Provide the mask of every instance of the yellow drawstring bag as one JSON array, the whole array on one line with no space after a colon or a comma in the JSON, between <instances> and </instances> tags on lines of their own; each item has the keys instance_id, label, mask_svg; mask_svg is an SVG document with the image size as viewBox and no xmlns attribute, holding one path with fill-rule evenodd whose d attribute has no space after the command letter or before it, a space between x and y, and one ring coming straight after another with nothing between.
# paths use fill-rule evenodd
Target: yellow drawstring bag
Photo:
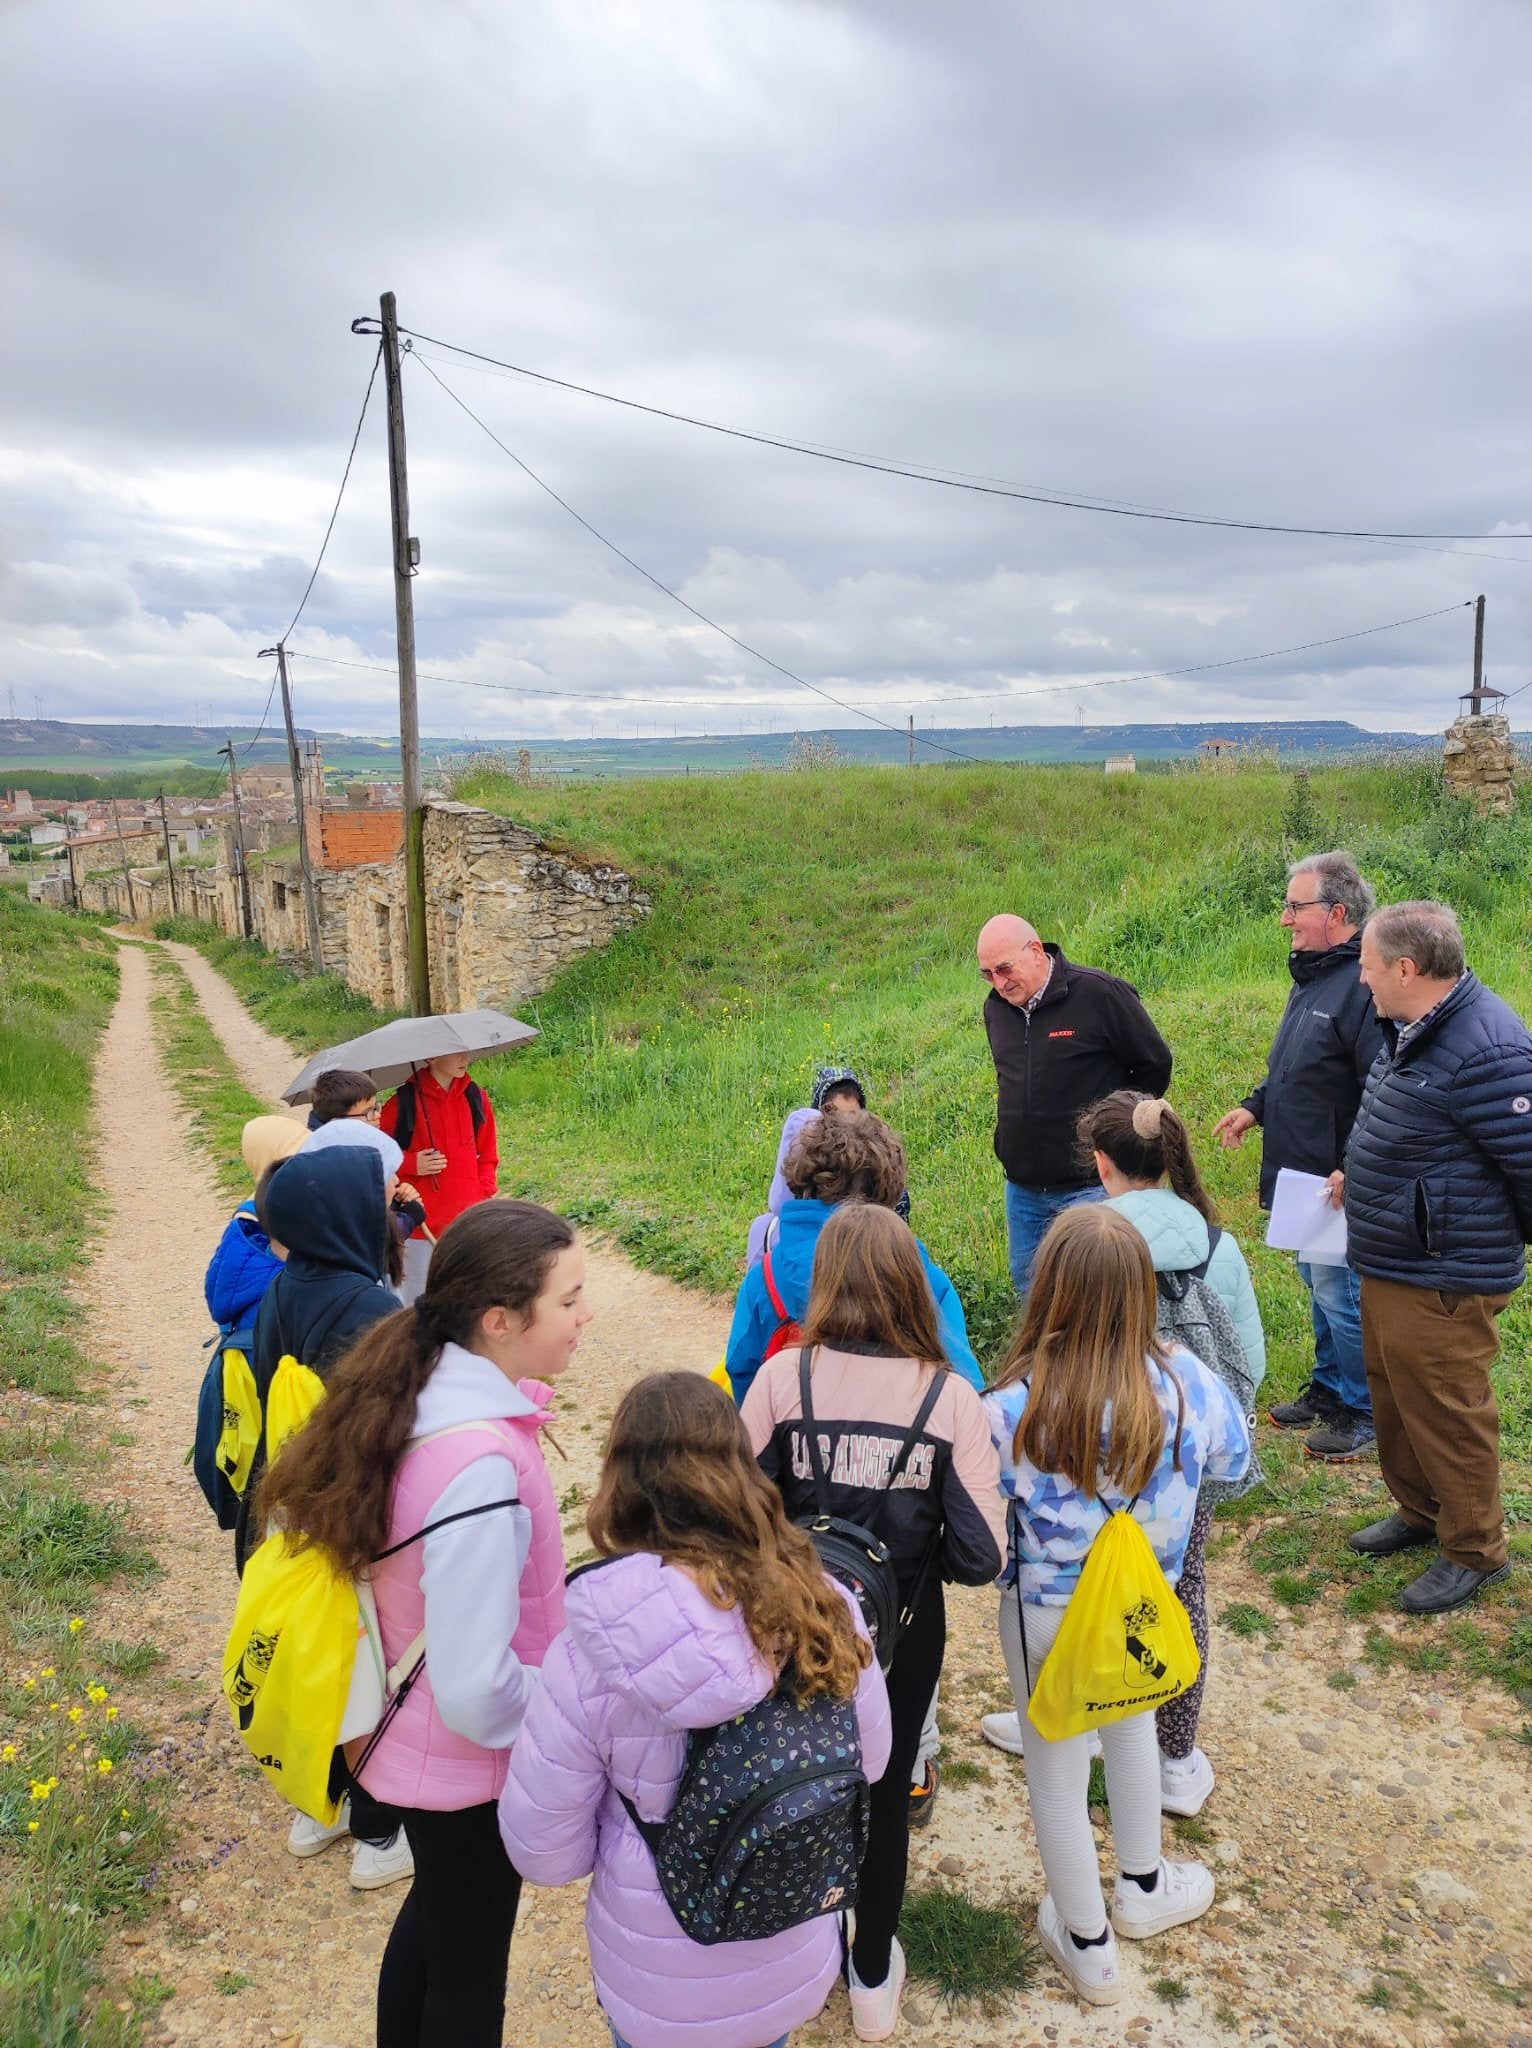
<instances>
[{"instance_id":1,"label":"yellow drawstring bag","mask_svg":"<svg viewBox=\"0 0 1532 2048\"><path fill-rule=\"evenodd\" d=\"M268 1465L274 1463L284 1443L306 1423L324 1393L324 1384L316 1372L289 1353L285 1353L279 1360L268 1391L266 1405L266 1456Z\"/></svg>"},{"instance_id":2,"label":"yellow drawstring bag","mask_svg":"<svg viewBox=\"0 0 1532 2048\"><path fill-rule=\"evenodd\" d=\"M332 1552L318 1544L299 1549L285 1532L276 1532L259 1546L247 1563L224 1656L223 1688L241 1738L283 1798L313 1819L333 1826L339 1806L332 1792L332 1764L353 1681L362 1624L355 1581L338 1569Z\"/></svg>"},{"instance_id":3,"label":"yellow drawstring bag","mask_svg":"<svg viewBox=\"0 0 1532 2048\"><path fill-rule=\"evenodd\" d=\"M733 1398L733 1388L731 1379L727 1369L726 1361L721 1360L709 1376L713 1383L720 1387Z\"/></svg>"},{"instance_id":4,"label":"yellow drawstring bag","mask_svg":"<svg viewBox=\"0 0 1532 2048\"><path fill-rule=\"evenodd\" d=\"M1193 1686L1202 1664L1185 1610L1166 1577L1130 1505L1111 1515L1095 1538L1061 1626L1033 1686L1027 1712L1033 1724L1048 1741L1059 1741L1157 1708Z\"/></svg>"},{"instance_id":5,"label":"yellow drawstring bag","mask_svg":"<svg viewBox=\"0 0 1532 2048\"><path fill-rule=\"evenodd\" d=\"M261 1433L261 1408L257 1388L247 1355L242 1349L231 1347L222 1352L222 1425L214 1459L236 1495L244 1495Z\"/></svg>"}]
</instances>

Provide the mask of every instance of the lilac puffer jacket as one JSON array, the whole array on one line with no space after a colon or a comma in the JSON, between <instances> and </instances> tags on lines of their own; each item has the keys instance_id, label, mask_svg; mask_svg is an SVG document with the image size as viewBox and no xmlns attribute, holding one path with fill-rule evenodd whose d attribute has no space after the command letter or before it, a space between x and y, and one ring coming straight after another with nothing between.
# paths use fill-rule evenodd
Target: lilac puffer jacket
<instances>
[{"instance_id":1,"label":"lilac puffer jacket","mask_svg":"<svg viewBox=\"0 0 1532 2048\"><path fill-rule=\"evenodd\" d=\"M593 1873L586 1918L593 1972L603 2008L631 2048L764 2048L820 2011L841 1967L838 1920L827 1916L765 1940L699 1947L683 1933L661 1894L651 1854L628 1819L617 1793L625 1793L646 1819L664 1819L671 1809L684 1765L688 1733L737 1716L767 1696L774 1678L753 1647L740 1612L714 1608L687 1575L651 1554L633 1554L576 1576L568 1590L568 1626L549 1650L498 1807L507 1855L525 1878L539 1885L561 1885ZM875 1781L887 1766L890 1732L885 1685L875 1663L863 1674L856 1701L866 1774Z\"/></svg>"}]
</instances>

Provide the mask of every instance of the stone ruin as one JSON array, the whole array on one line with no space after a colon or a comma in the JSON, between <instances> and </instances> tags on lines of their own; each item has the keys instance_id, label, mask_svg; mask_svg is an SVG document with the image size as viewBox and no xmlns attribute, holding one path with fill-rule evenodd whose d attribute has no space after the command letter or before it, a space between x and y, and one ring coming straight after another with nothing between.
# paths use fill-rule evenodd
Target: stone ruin
<instances>
[{"instance_id":1,"label":"stone ruin","mask_svg":"<svg viewBox=\"0 0 1532 2048\"><path fill-rule=\"evenodd\" d=\"M1515 806L1516 755L1509 719L1506 715L1462 715L1447 729L1444 751L1444 780L1449 791L1473 801L1486 815L1507 815Z\"/></svg>"}]
</instances>

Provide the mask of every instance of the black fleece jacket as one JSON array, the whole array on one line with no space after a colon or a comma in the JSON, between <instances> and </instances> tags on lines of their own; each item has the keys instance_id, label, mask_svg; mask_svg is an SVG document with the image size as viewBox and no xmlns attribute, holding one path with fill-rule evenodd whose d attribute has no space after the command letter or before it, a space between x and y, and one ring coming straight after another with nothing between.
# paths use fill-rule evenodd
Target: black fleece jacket
<instances>
[{"instance_id":1,"label":"black fleece jacket","mask_svg":"<svg viewBox=\"0 0 1532 2048\"><path fill-rule=\"evenodd\" d=\"M1360 979L1360 935L1325 951L1292 951L1288 960L1293 986L1269 1056L1267 1077L1243 1102L1263 1129L1260 1205L1270 1208L1281 1167L1326 1177L1341 1166L1368 1074L1382 1044L1380 1024L1369 992Z\"/></svg>"},{"instance_id":2,"label":"black fleece jacket","mask_svg":"<svg viewBox=\"0 0 1532 2048\"><path fill-rule=\"evenodd\" d=\"M1166 1093L1172 1073L1172 1055L1131 984L1108 973L1069 962L1058 945L1046 945L1053 973L1040 1001L1030 1015L992 991L984 1005L984 1020L997 1073L998 1100L994 1150L1010 1181L1031 1189L1068 1193L1093 1184L1096 1177L1089 1161L1081 1161L1076 1128L1080 1111L1116 1090L1128 1087L1157 1097Z\"/></svg>"}]
</instances>

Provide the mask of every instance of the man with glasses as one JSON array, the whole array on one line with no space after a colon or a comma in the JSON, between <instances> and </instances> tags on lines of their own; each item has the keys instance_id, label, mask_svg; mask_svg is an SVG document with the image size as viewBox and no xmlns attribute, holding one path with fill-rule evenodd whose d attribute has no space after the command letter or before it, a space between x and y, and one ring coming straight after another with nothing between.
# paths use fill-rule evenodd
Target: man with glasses
<instances>
[{"instance_id":1,"label":"man with glasses","mask_svg":"<svg viewBox=\"0 0 1532 2048\"><path fill-rule=\"evenodd\" d=\"M1131 984L1110 974L1069 962L1058 945L1042 942L1032 925L1017 915L992 916L977 936L978 971L990 987L983 1014L999 1085L994 1150L1006 1174L1006 1213L1011 1277L1019 1297L1027 1294L1037 1247L1054 1216L1069 1205L1105 1196L1090 1160L1082 1161L1075 1127L1081 1110L1122 1087L1161 1097L1171 1081L1172 1055Z\"/></svg>"},{"instance_id":2,"label":"man with glasses","mask_svg":"<svg viewBox=\"0 0 1532 2048\"><path fill-rule=\"evenodd\" d=\"M1293 863L1280 921L1290 931L1289 971L1294 984L1269 1056L1267 1077L1240 1105L1223 1116L1214 1129L1225 1148L1237 1148L1256 1124L1264 1131L1259 1202L1270 1208L1279 1169L1286 1167L1326 1178L1341 1167L1366 1078L1382 1044L1378 1016L1360 976L1361 930L1374 907L1374 894L1349 853L1334 850ZM1296 1398L1271 1408L1270 1419L1280 1428L1306 1430L1305 1450L1328 1462L1352 1462L1373 1450L1375 1433L1363 1354L1360 1279L1353 1267L1311 1264L1300 1259L1297 1268L1310 1296L1316 1362L1308 1384Z\"/></svg>"}]
</instances>

